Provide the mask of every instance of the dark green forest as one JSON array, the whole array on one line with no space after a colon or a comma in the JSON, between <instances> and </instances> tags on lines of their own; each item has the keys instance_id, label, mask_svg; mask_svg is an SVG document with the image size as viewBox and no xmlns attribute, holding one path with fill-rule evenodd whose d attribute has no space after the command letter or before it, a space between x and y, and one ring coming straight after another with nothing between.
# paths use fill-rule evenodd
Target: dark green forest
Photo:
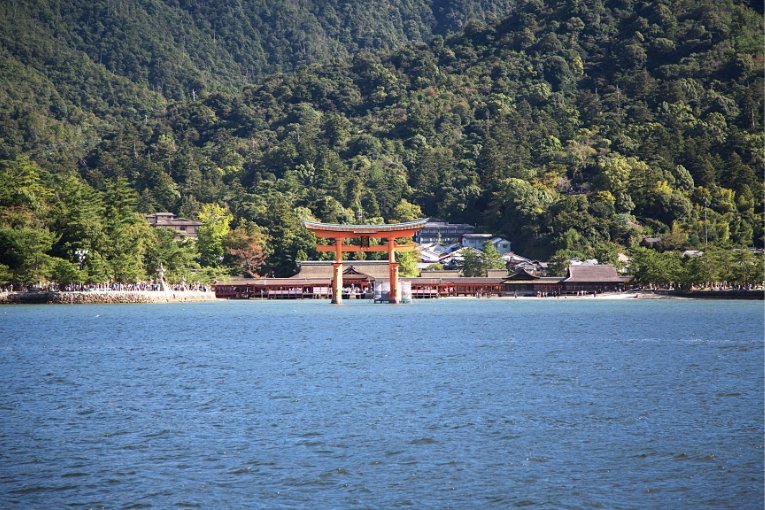
<instances>
[{"instance_id":1,"label":"dark green forest","mask_svg":"<svg viewBox=\"0 0 765 510\"><path fill-rule=\"evenodd\" d=\"M195 264L209 272L243 267L242 245L262 247L261 274L290 275L299 260L316 257L311 236L299 224L306 215L328 222L394 222L427 215L469 224L512 240L515 251L529 257L562 260L575 256L611 261L627 250L643 263L652 257L637 246L647 236L660 238L658 256L689 248L705 248L711 253L744 253L744 248L762 247L765 160L763 126L763 5L729 1L663 1L375 2L375 9L348 2L252 2L225 7L212 2L7 2L1 6L3 79L0 94L0 175L13 189L0 192L0 261L9 281L25 281L55 269L79 271L72 279L128 281L150 276L168 240L130 235L144 244L131 248L134 271L118 271L119 250L107 242L140 214L164 210L203 220L208 235L177 258L178 275ZM84 208L75 191L91 197L93 228L67 233L71 218L60 215L61 207ZM104 260L100 270L77 262L85 243L91 258Z\"/></svg>"},{"instance_id":2,"label":"dark green forest","mask_svg":"<svg viewBox=\"0 0 765 510\"><path fill-rule=\"evenodd\" d=\"M292 70L302 65L347 60L360 50L387 51L459 29L471 19L493 19L509 14L512 0L372 0L364 2L345 0L240 0L236 2L149 0L11 0L0 3L0 67L4 74L0 89L0 118L4 136L0 143L0 158L21 152L33 155L38 161L70 166L124 119L135 122L158 114L176 101L196 100L204 94L223 91L233 94L275 72Z\"/></svg>"}]
</instances>

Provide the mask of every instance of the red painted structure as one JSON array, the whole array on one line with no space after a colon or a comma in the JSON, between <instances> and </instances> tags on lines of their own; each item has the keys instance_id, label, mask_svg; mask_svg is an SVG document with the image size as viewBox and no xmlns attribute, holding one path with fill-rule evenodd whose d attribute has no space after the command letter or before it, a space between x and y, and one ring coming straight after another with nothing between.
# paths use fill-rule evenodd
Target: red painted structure
<instances>
[{"instance_id":1,"label":"red painted structure","mask_svg":"<svg viewBox=\"0 0 765 510\"><path fill-rule=\"evenodd\" d=\"M490 277L430 276L401 279L411 284L412 298L417 299L464 296L541 296L622 291L630 284L630 277L613 277L613 269L589 270L590 274L579 274L576 269L566 277L539 277L522 270L510 276ZM301 264L301 272L290 278L235 279L214 284L217 297L239 299L310 299L331 297L333 263L325 261L308 261ZM347 266L343 272L343 286L341 294L351 298L371 298L375 281L385 280L390 276L386 261L344 261ZM590 273L600 271L599 275Z\"/></svg>"},{"instance_id":2,"label":"red painted structure","mask_svg":"<svg viewBox=\"0 0 765 510\"><path fill-rule=\"evenodd\" d=\"M304 220L304 226L318 237L329 240L333 243L329 245L317 245L317 251L335 253L335 259L333 265L332 290L332 302L336 304L342 303L343 279L343 253L350 252L387 252L388 259L390 290L388 299L389 303L399 303L401 299L399 285L399 266L395 256L395 251L410 251L415 249L415 244L397 244L396 239L413 237L427 223L428 219L420 219L404 223L381 225L346 225L322 223ZM379 240L383 244L375 245L370 243L371 239ZM359 239L359 244L349 244L353 239Z\"/></svg>"}]
</instances>

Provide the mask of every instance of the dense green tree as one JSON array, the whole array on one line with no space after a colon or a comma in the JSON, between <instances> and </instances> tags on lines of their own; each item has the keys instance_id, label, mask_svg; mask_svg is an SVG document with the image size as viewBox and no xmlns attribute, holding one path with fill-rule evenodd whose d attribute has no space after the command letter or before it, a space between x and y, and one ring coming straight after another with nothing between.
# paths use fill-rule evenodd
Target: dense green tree
<instances>
[{"instance_id":1,"label":"dense green tree","mask_svg":"<svg viewBox=\"0 0 765 510\"><path fill-rule=\"evenodd\" d=\"M54 261L49 253L55 241L55 234L44 228L23 228L0 227L0 262L12 269L12 282L19 285L30 285L47 282L51 275Z\"/></svg>"},{"instance_id":2,"label":"dense green tree","mask_svg":"<svg viewBox=\"0 0 765 510\"><path fill-rule=\"evenodd\" d=\"M254 223L245 220L229 233L225 241L226 255L232 259L232 263L242 275L253 278L258 276L267 256L266 248L267 240L258 226Z\"/></svg>"},{"instance_id":3,"label":"dense green tree","mask_svg":"<svg viewBox=\"0 0 765 510\"><path fill-rule=\"evenodd\" d=\"M412 251L404 252L397 253L397 261L399 264L399 275L402 277L418 277L420 272L417 266L417 259L416 252Z\"/></svg>"},{"instance_id":4,"label":"dense green tree","mask_svg":"<svg viewBox=\"0 0 765 510\"><path fill-rule=\"evenodd\" d=\"M506 269L506 264L504 260L494 244L489 241L484 244L484 247L481 256L482 264L485 270L496 269Z\"/></svg>"},{"instance_id":5,"label":"dense green tree","mask_svg":"<svg viewBox=\"0 0 765 510\"><path fill-rule=\"evenodd\" d=\"M461 251L462 255L462 259L458 264L458 268L460 269L463 276L473 276L486 277L489 269L504 269L506 265L501 255L496 248L491 242L486 242L482 251L475 250L471 248L466 248Z\"/></svg>"},{"instance_id":6,"label":"dense green tree","mask_svg":"<svg viewBox=\"0 0 765 510\"><path fill-rule=\"evenodd\" d=\"M568 268L572 260L583 260L587 258L584 252L566 248L556 251L549 261L548 271L555 276L565 276Z\"/></svg>"},{"instance_id":7,"label":"dense green tree","mask_svg":"<svg viewBox=\"0 0 765 510\"><path fill-rule=\"evenodd\" d=\"M39 227L45 224L50 208L52 196L52 191L43 181L44 173L36 163L23 156L14 160L0 161L0 220L1 224L11 227L27 227L32 228Z\"/></svg>"},{"instance_id":8,"label":"dense green tree","mask_svg":"<svg viewBox=\"0 0 765 510\"><path fill-rule=\"evenodd\" d=\"M63 286L74 284L81 284L85 282L86 275L78 266L78 265L67 260L57 258L53 260L51 275L52 280Z\"/></svg>"},{"instance_id":9,"label":"dense green tree","mask_svg":"<svg viewBox=\"0 0 765 510\"><path fill-rule=\"evenodd\" d=\"M562 249L609 260L647 235L662 237L665 249L711 246L763 247L764 159L762 126L763 95L762 12L745 3L727 1L666 4L639 2L434 2L378 3L371 9L336 1L272 4L250 0L241 5L165 4L148 7L130 1L118 8L100 1L88 8L65 0L60 4L0 6L0 39L5 50L0 57L7 78L0 85L0 157L12 162L0 164L0 226L56 235L46 255L79 265L90 281L152 277L147 250L152 238L138 227L137 214L166 210L198 218L205 204L227 204L235 226L253 220L269 238L263 271L286 276L296 269L296 261L312 255L312 238L300 225L298 209L324 221L352 222L379 216L386 223L421 214L474 225L510 238L521 253L544 259ZM221 266L221 240L201 237L201 263ZM125 190L115 195L114 183L122 178L138 196L119 206ZM172 27L170 37L158 37L165 25Z\"/></svg>"},{"instance_id":10,"label":"dense green tree","mask_svg":"<svg viewBox=\"0 0 765 510\"><path fill-rule=\"evenodd\" d=\"M104 257L109 265L109 275L111 281L126 283L145 280L147 275L144 263L144 257L152 232L145 218L134 210L134 205L137 199L135 192L129 187L127 181L121 177L108 183L104 193L105 213L105 236L108 242L100 252Z\"/></svg>"},{"instance_id":11,"label":"dense green tree","mask_svg":"<svg viewBox=\"0 0 765 510\"><path fill-rule=\"evenodd\" d=\"M50 278L54 265L50 252L57 239L56 234L49 229L48 221L53 197L51 189L42 182L46 174L33 162L26 158L19 158L15 160L0 162L0 262L11 270L11 281L18 285L28 285L45 282Z\"/></svg>"},{"instance_id":12,"label":"dense green tree","mask_svg":"<svg viewBox=\"0 0 765 510\"><path fill-rule=\"evenodd\" d=\"M674 251L660 252L646 248L639 247L633 249L631 253L632 257L630 269L635 278L636 283L647 285L656 285L660 286L675 285L679 285L688 280L685 269L682 263L681 257L679 253Z\"/></svg>"},{"instance_id":13,"label":"dense green tree","mask_svg":"<svg viewBox=\"0 0 765 510\"><path fill-rule=\"evenodd\" d=\"M5 286L13 281L13 274L9 266L0 263L0 285Z\"/></svg>"},{"instance_id":14,"label":"dense green tree","mask_svg":"<svg viewBox=\"0 0 765 510\"><path fill-rule=\"evenodd\" d=\"M59 238L51 253L56 256L80 264L86 259L106 250L110 240L106 239L105 224L105 208L100 194L77 176L72 174L68 174L55 177L53 191L55 198L52 214L51 222L53 230L59 234Z\"/></svg>"},{"instance_id":15,"label":"dense green tree","mask_svg":"<svg viewBox=\"0 0 765 510\"><path fill-rule=\"evenodd\" d=\"M730 262L725 275L726 280L731 283L744 286L761 285L765 282L765 258L762 253L756 254L752 253L749 249L738 249L731 252Z\"/></svg>"},{"instance_id":16,"label":"dense green tree","mask_svg":"<svg viewBox=\"0 0 765 510\"><path fill-rule=\"evenodd\" d=\"M220 266L223 261L225 253L225 240L231 229L231 224L233 217L226 208L217 204L204 204L199 214L199 220L202 224L199 229L198 234L198 238L200 257L202 264L207 266L216 267Z\"/></svg>"},{"instance_id":17,"label":"dense green tree","mask_svg":"<svg viewBox=\"0 0 765 510\"><path fill-rule=\"evenodd\" d=\"M165 281L172 284L195 281L195 272L199 270L198 255L195 242L190 239L176 239L176 234L174 230L165 228L157 228L152 230L153 235L147 246L145 258L145 264L147 275L151 280L158 280L161 272Z\"/></svg>"},{"instance_id":18,"label":"dense green tree","mask_svg":"<svg viewBox=\"0 0 765 510\"><path fill-rule=\"evenodd\" d=\"M466 248L461 251L462 256L462 260L458 261L457 266L460 270L462 275L466 277L477 277L486 276L485 270L480 252L471 248Z\"/></svg>"},{"instance_id":19,"label":"dense green tree","mask_svg":"<svg viewBox=\"0 0 765 510\"><path fill-rule=\"evenodd\" d=\"M601 188L610 192L615 197L615 206L617 212L629 213L634 209L635 205L628 191L630 187L630 178L633 167L639 163L633 158L626 158L617 153L613 153L599 161L599 173L597 177L596 182Z\"/></svg>"},{"instance_id":20,"label":"dense green tree","mask_svg":"<svg viewBox=\"0 0 765 510\"><path fill-rule=\"evenodd\" d=\"M424 217L421 208L417 205L410 203L407 199L402 199L392 212L391 220L397 222L408 222Z\"/></svg>"},{"instance_id":21,"label":"dense green tree","mask_svg":"<svg viewBox=\"0 0 765 510\"><path fill-rule=\"evenodd\" d=\"M309 218L309 210L293 207L286 197L275 194L267 197L268 207L264 214L258 220L258 225L262 225L265 232L268 236L269 242L267 248L268 256L261 272L273 276L291 276L297 272L299 262L316 257L316 237L302 225L302 219Z\"/></svg>"},{"instance_id":22,"label":"dense green tree","mask_svg":"<svg viewBox=\"0 0 765 510\"><path fill-rule=\"evenodd\" d=\"M538 234L541 227L539 219L555 200L554 192L544 186L532 184L518 178L509 178L501 183L502 188L494 196L490 205L488 222L497 231L506 235L522 246L526 244L528 240Z\"/></svg>"}]
</instances>

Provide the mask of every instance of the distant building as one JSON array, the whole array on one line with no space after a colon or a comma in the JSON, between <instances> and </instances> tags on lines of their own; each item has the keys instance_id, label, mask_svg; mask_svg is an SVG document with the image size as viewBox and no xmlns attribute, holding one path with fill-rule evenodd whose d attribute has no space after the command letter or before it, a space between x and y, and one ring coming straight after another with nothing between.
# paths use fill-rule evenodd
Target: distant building
<instances>
[{"instance_id":1,"label":"distant building","mask_svg":"<svg viewBox=\"0 0 765 510\"><path fill-rule=\"evenodd\" d=\"M483 250L487 242L492 243L499 252L499 253L503 255L511 251L511 242L501 237L496 237L491 234L477 233L467 233L462 234L461 238L455 241L455 242L460 244L449 251L453 251L458 248L470 248L481 251ZM433 243L437 241L424 241L421 244ZM452 239L448 239L449 243L453 241Z\"/></svg>"},{"instance_id":2,"label":"distant building","mask_svg":"<svg viewBox=\"0 0 765 510\"><path fill-rule=\"evenodd\" d=\"M462 248L472 248L478 250L483 250L485 243L491 241L493 237L493 234L465 234L462 238Z\"/></svg>"},{"instance_id":3,"label":"distant building","mask_svg":"<svg viewBox=\"0 0 765 510\"><path fill-rule=\"evenodd\" d=\"M451 270L425 270L420 272L420 277L425 278L430 278L432 279L437 278L441 279L446 278L458 278L462 276L460 269L453 269Z\"/></svg>"},{"instance_id":4,"label":"distant building","mask_svg":"<svg viewBox=\"0 0 765 510\"><path fill-rule=\"evenodd\" d=\"M562 281L565 291L570 293L577 292L586 292L590 293L599 292L623 291L628 278L620 277L617 272L616 268L612 265L606 264L584 264L580 265L570 265L567 272L567 275Z\"/></svg>"},{"instance_id":5,"label":"distant building","mask_svg":"<svg viewBox=\"0 0 765 510\"><path fill-rule=\"evenodd\" d=\"M414 236L414 240L418 243L422 244L433 243L445 244L452 243L460 243L464 235L474 233L475 227L469 224L454 224L433 218L424 225L420 232Z\"/></svg>"},{"instance_id":6,"label":"distant building","mask_svg":"<svg viewBox=\"0 0 765 510\"><path fill-rule=\"evenodd\" d=\"M418 266L423 269L429 265L438 263L449 267L462 260L462 254L464 249L472 249L482 253L487 243L493 244L501 256L511 252L511 242L506 239L489 234L474 232L475 227L468 224L453 224L433 219L426 223L422 230L415 236L415 240L418 244L419 254Z\"/></svg>"},{"instance_id":7,"label":"distant building","mask_svg":"<svg viewBox=\"0 0 765 510\"><path fill-rule=\"evenodd\" d=\"M567 275L563 277L541 277L530 272L523 268L518 269L514 274L504 279L503 284L503 290L505 295L521 296L526 295L541 295L578 294L582 293L591 294L596 294L604 292L619 292L624 291L631 278L618 276L616 269L613 265L570 265L567 271Z\"/></svg>"},{"instance_id":8,"label":"distant building","mask_svg":"<svg viewBox=\"0 0 765 510\"><path fill-rule=\"evenodd\" d=\"M287 278L238 278L223 282L218 282L214 285L217 297L241 299L250 299L254 298L277 299L330 298L333 274L333 263L329 261L302 261L299 273ZM389 281L390 275L387 261L344 261L343 280L343 293L346 298L369 299L373 297L372 292L376 283Z\"/></svg>"},{"instance_id":9,"label":"distant building","mask_svg":"<svg viewBox=\"0 0 765 510\"><path fill-rule=\"evenodd\" d=\"M464 256L465 250L476 250L472 248L461 248L447 254L441 258L441 263L446 267L456 267L464 260Z\"/></svg>"},{"instance_id":10,"label":"distant building","mask_svg":"<svg viewBox=\"0 0 765 510\"><path fill-rule=\"evenodd\" d=\"M509 240L499 237L495 237L491 239L491 242L495 247L500 254L504 255L511 252L511 243Z\"/></svg>"},{"instance_id":11,"label":"distant building","mask_svg":"<svg viewBox=\"0 0 765 510\"><path fill-rule=\"evenodd\" d=\"M435 251L426 246L426 247L419 246L418 250L419 254L419 260L424 263L431 264L441 263L441 258L443 254Z\"/></svg>"},{"instance_id":12,"label":"distant building","mask_svg":"<svg viewBox=\"0 0 765 510\"><path fill-rule=\"evenodd\" d=\"M505 278L503 282L503 291L505 295L522 296L527 296L542 295L546 293L550 295L560 294L564 292L562 281L563 277L541 277L523 268L519 268L515 273Z\"/></svg>"},{"instance_id":13,"label":"distant building","mask_svg":"<svg viewBox=\"0 0 765 510\"><path fill-rule=\"evenodd\" d=\"M505 260L508 270L512 272L522 270L535 275L539 275L546 272L548 268L548 263L536 260L533 260L523 257L512 252L503 255L503 260Z\"/></svg>"},{"instance_id":14,"label":"distant building","mask_svg":"<svg viewBox=\"0 0 765 510\"><path fill-rule=\"evenodd\" d=\"M605 265L570 266L566 276L541 277L522 269L509 276L506 270L489 270L487 277L463 277L458 270L422 271L420 277L400 278L411 287L412 297L416 299L455 296L553 296L569 294L598 294L602 292L623 291L630 282L631 277L619 277L614 266ZM329 298L331 294L332 261L303 261L300 266L300 272L289 278L268 278L234 279L214 284L217 298L260 299L302 299ZM387 261L346 261L343 273L344 292L349 298L370 299L376 284L390 280Z\"/></svg>"},{"instance_id":15,"label":"distant building","mask_svg":"<svg viewBox=\"0 0 765 510\"><path fill-rule=\"evenodd\" d=\"M644 237L640 244L645 247L654 248L654 249L660 246L662 242L662 238L660 237Z\"/></svg>"},{"instance_id":16,"label":"distant building","mask_svg":"<svg viewBox=\"0 0 765 510\"><path fill-rule=\"evenodd\" d=\"M157 228L166 228L174 230L176 239L181 239L186 238L197 239L198 231L202 223L198 221L175 217L175 214L168 212L160 212L147 215L146 218L150 226Z\"/></svg>"}]
</instances>

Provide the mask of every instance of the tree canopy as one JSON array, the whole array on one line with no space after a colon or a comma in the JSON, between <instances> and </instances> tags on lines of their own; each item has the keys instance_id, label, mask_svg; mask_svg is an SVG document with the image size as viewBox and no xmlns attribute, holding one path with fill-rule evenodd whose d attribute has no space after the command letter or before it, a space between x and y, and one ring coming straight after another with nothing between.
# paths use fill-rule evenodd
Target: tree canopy
<instances>
[{"instance_id":1,"label":"tree canopy","mask_svg":"<svg viewBox=\"0 0 765 510\"><path fill-rule=\"evenodd\" d=\"M609 257L649 236L660 237L666 247L762 247L765 160L762 8L736 1L412 2L408 10L384 1L378 11L329 1L321 12L312 2L261 3L253 0L239 6L160 4L153 18L138 4L59 2L36 9L15 2L2 7L2 61L9 72L0 89L0 158L5 158L0 185L2 263L18 276L37 271L74 275L69 267L23 254L35 251L74 263L73 252L88 251L82 270L103 278L134 278L150 275L137 261L149 257L135 214L164 210L199 219L216 206L229 212L228 229L256 228L265 244L260 274L292 275L299 261L312 256L313 239L300 225L302 216L330 222L398 221L422 214L470 224L512 240L515 250L529 257L548 259L564 252ZM233 248L211 225L199 244L202 265L233 264ZM173 29L163 40L148 28L164 19ZM375 31L396 9L402 21ZM266 20L284 37L267 40ZM119 27L119 45L104 35ZM62 45L49 44L51 33L61 34ZM93 26L80 27L81 19L98 20Z\"/></svg>"}]
</instances>

